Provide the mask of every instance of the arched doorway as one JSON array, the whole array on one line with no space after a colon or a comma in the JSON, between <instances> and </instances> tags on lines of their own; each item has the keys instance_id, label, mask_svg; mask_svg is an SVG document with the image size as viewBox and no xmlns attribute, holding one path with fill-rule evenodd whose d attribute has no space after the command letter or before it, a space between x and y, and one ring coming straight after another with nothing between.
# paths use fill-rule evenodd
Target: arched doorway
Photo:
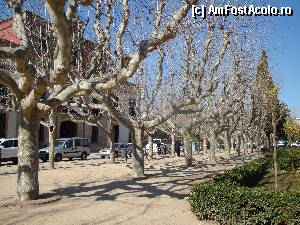
<instances>
[{"instance_id":1,"label":"arched doorway","mask_svg":"<svg viewBox=\"0 0 300 225\"><path fill-rule=\"evenodd\" d=\"M60 130L60 138L64 138L75 137L77 136L77 123L70 121L63 121L62 123L61 121Z\"/></svg>"}]
</instances>

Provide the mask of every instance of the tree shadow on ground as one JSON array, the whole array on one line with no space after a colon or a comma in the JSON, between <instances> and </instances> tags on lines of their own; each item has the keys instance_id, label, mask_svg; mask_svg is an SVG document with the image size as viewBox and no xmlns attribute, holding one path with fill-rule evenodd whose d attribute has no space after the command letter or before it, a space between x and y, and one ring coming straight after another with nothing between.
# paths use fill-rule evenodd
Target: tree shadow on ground
<instances>
[{"instance_id":1,"label":"tree shadow on ground","mask_svg":"<svg viewBox=\"0 0 300 225\"><path fill-rule=\"evenodd\" d=\"M197 162L195 160L192 168L187 168L184 166L177 166L169 164L160 167L156 169L155 167L150 165L145 171L147 175L143 178L137 178L123 177L119 180L114 179L107 181L99 181L83 182L73 186L58 188L51 191L65 197L95 197L95 200L115 200L119 197L125 196L129 196L153 198L160 196L164 196L172 198L183 199L187 196L192 185L196 182L212 178L217 174L224 171L219 169L209 168L202 162Z\"/></svg>"},{"instance_id":2,"label":"tree shadow on ground","mask_svg":"<svg viewBox=\"0 0 300 225\"><path fill-rule=\"evenodd\" d=\"M15 212L8 208L1 208L0 214L0 218L12 224L39 217L39 212L49 216L56 215L58 211L66 212L75 210L73 208L85 208L91 206L91 201L81 201L86 198L90 197L92 201L103 201L126 202L126 204L134 204L134 208L139 206L132 197L153 198L157 197L183 199L187 196L190 189L194 183L210 179L225 170L209 164L204 161L195 161L194 159L192 168L187 168L181 165L177 165L172 162L168 162L161 166L155 165L147 165L145 171L147 175L145 178L135 179L125 175L121 178L113 177L106 179L81 182L71 186L55 188L49 192L53 194L58 194L66 199L55 204L48 208L41 206L36 208L36 210L28 211L28 207L34 207L30 206ZM244 161L240 158L234 159L222 159L218 158L216 163L228 169L226 166L233 166ZM154 203L146 200L143 205L144 209L140 212L126 219L127 222L134 218L147 212L148 208ZM106 223L110 221L115 221L114 225L119 223L116 222L116 215L103 218L94 218L92 223ZM73 200L67 198L80 198L80 204L77 205L73 203ZM98 166L96 161L92 161L84 162L92 165L89 166ZM80 164L84 161L75 161L71 164ZM49 194L43 194L40 198L47 198ZM123 218L119 218L121 224ZM127 199L129 196L130 200Z\"/></svg>"},{"instance_id":3,"label":"tree shadow on ground","mask_svg":"<svg viewBox=\"0 0 300 225\"><path fill-rule=\"evenodd\" d=\"M12 171L14 172L6 172L0 173L0 178L2 176L6 176L13 175L17 174L17 171Z\"/></svg>"}]
</instances>

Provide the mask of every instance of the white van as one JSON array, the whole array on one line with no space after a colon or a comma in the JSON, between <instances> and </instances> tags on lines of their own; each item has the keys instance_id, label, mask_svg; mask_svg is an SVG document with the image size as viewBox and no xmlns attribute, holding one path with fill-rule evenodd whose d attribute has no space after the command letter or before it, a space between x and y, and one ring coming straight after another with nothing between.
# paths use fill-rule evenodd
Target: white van
<instances>
[{"instance_id":1,"label":"white van","mask_svg":"<svg viewBox=\"0 0 300 225\"><path fill-rule=\"evenodd\" d=\"M89 142L87 138L73 137L71 138L65 138L57 139L54 145L54 157L56 161L60 161L64 158L67 158L71 160L74 158L80 158L85 160L90 153L90 147ZM49 147L38 150L40 151L39 152L39 158L44 162L46 162L49 158Z\"/></svg>"},{"instance_id":2,"label":"white van","mask_svg":"<svg viewBox=\"0 0 300 225\"><path fill-rule=\"evenodd\" d=\"M161 139L153 139L153 154L161 154L161 149L162 151L163 144ZM148 155L149 151L149 143L147 143L144 149L144 150Z\"/></svg>"},{"instance_id":3,"label":"white van","mask_svg":"<svg viewBox=\"0 0 300 225\"><path fill-rule=\"evenodd\" d=\"M2 162L11 161L15 164L19 163L18 162L18 139L16 138L12 138L14 139L0 139L0 147L1 155L0 157Z\"/></svg>"}]
</instances>

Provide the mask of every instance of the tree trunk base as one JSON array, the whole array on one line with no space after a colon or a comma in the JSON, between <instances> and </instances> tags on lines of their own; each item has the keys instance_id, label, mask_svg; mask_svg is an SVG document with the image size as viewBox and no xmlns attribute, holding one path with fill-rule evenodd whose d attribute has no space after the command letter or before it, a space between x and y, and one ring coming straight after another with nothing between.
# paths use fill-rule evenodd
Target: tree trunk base
<instances>
[{"instance_id":1,"label":"tree trunk base","mask_svg":"<svg viewBox=\"0 0 300 225\"><path fill-rule=\"evenodd\" d=\"M141 170L141 171L134 170L133 172L133 176L132 174L133 178L142 178L146 177L144 173L145 172Z\"/></svg>"},{"instance_id":2,"label":"tree trunk base","mask_svg":"<svg viewBox=\"0 0 300 225\"><path fill-rule=\"evenodd\" d=\"M34 200L19 201L15 201L12 203L6 206L18 206L33 205L37 205L46 204L58 201L59 200L61 200L61 196L57 195L51 195L53 196L46 195L46 196L44 199L43 196L40 196L41 198Z\"/></svg>"},{"instance_id":3,"label":"tree trunk base","mask_svg":"<svg viewBox=\"0 0 300 225\"><path fill-rule=\"evenodd\" d=\"M17 192L17 201L20 202L25 202L33 200L38 200L39 196L39 190L37 187L37 189L27 192Z\"/></svg>"},{"instance_id":4,"label":"tree trunk base","mask_svg":"<svg viewBox=\"0 0 300 225\"><path fill-rule=\"evenodd\" d=\"M192 167L192 159L190 158L185 158L184 162L185 160L185 166L188 167Z\"/></svg>"},{"instance_id":5,"label":"tree trunk base","mask_svg":"<svg viewBox=\"0 0 300 225\"><path fill-rule=\"evenodd\" d=\"M38 144L38 131L40 122L34 113L23 114L22 112L19 119L18 140L19 145L18 152L18 169L17 192L17 200L21 202L32 200L37 200L39 197L39 190L38 173L39 169Z\"/></svg>"},{"instance_id":6,"label":"tree trunk base","mask_svg":"<svg viewBox=\"0 0 300 225\"><path fill-rule=\"evenodd\" d=\"M133 144L132 161L132 171L133 177L138 178L140 178L145 177L144 170L144 159L143 140L143 131L144 133L143 127L136 127L134 130L134 140Z\"/></svg>"},{"instance_id":7,"label":"tree trunk base","mask_svg":"<svg viewBox=\"0 0 300 225\"><path fill-rule=\"evenodd\" d=\"M208 164L212 165L216 165L217 164L216 160L209 159L208 162Z\"/></svg>"}]
</instances>

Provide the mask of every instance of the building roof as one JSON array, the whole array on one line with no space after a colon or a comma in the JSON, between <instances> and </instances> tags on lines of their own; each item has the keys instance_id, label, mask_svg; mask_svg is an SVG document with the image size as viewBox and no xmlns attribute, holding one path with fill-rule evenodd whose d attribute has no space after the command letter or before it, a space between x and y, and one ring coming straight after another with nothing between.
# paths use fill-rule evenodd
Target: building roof
<instances>
[{"instance_id":1,"label":"building roof","mask_svg":"<svg viewBox=\"0 0 300 225\"><path fill-rule=\"evenodd\" d=\"M0 24L0 39L19 45L20 41L15 32L13 28L13 20L11 19L7 19L9 20L1 21Z\"/></svg>"}]
</instances>

